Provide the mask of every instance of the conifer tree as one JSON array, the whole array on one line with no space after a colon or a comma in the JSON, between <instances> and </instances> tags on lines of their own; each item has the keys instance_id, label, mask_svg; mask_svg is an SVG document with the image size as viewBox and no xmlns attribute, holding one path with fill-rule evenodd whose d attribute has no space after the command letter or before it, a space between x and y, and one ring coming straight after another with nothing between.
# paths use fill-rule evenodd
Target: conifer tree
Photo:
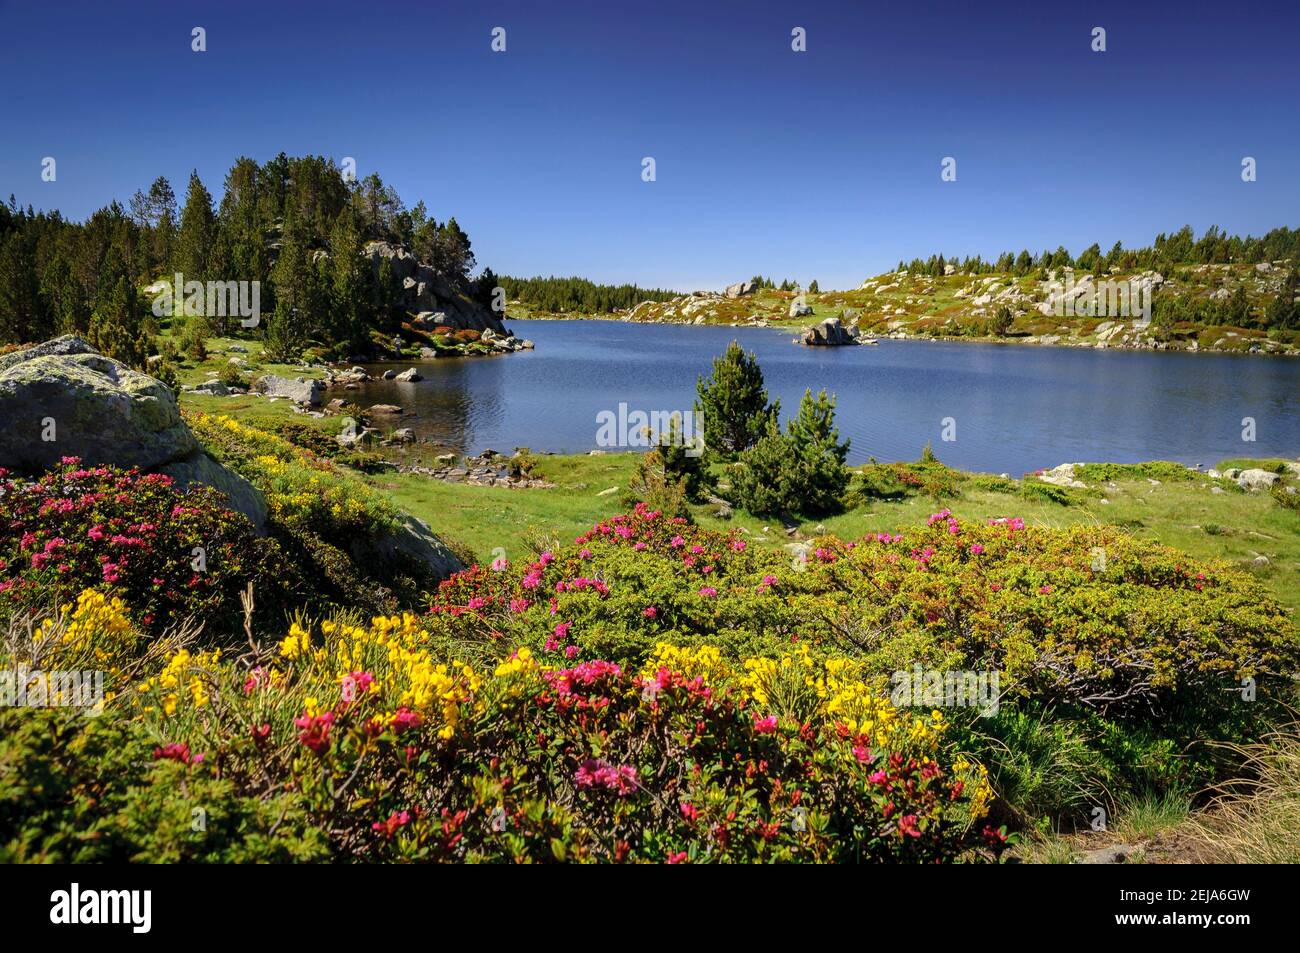
<instances>
[{"instance_id":1,"label":"conifer tree","mask_svg":"<svg viewBox=\"0 0 1300 953\"><path fill-rule=\"evenodd\" d=\"M761 370L754 355L745 353L737 342L732 341L723 356L714 360L710 378L697 378L697 400L694 411L703 417L702 425L708 452L721 459L729 459L750 447L766 433L769 423L775 423L779 416L779 401L769 402Z\"/></svg>"},{"instance_id":2,"label":"conifer tree","mask_svg":"<svg viewBox=\"0 0 1300 953\"><path fill-rule=\"evenodd\" d=\"M214 218L211 195L202 183L196 171L191 174L185 205L182 211L179 231L176 237L172 269L184 275L184 281L209 279L209 262L214 236Z\"/></svg>"}]
</instances>

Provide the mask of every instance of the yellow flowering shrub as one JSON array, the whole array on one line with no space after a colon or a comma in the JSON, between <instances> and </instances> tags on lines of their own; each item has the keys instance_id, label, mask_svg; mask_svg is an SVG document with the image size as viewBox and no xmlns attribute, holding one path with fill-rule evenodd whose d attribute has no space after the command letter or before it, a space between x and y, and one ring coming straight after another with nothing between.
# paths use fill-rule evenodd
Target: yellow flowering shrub
<instances>
[{"instance_id":1,"label":"yellow flowering shrub","mask_svg":"<svg viewBox=\"0 0 1300 953\"><path fill-rule=\"evenodd\" d=\"M185 705L195 710L204 708L210 701L219 673L221 649L213 649L192 653L188 648L181 648L172 654L158 675L143 682L138 687L143 709L147 712L159 707L166 716L173 716Z\"/></svg>"},{"instance_id":2,"label":"yellow flowering shrub","mask_svg":"<svg viewBox=\"0 0 1300 953\"><path fill-rule=\"evenodd\" d=\"M55 643L69 651L89 650L97 661L108 662L130 651L135 645L138 635L127 614L128 610L122 599L108 596L94 589L87 589L79 594L75 604L69 603L62 606L59 615L42 620L36 631L35 640L38 645Z\"/></svg>"},{"instance_id":3,"label":"yellow flowering shrub","mask_svg":"<svg viewBox=\"0 0 1300 953\"><path fill-rule=\"evenodd\" d=\"M326 459L315 455L280 437L243 424L228 415L188 414L189 423L206 445L258 487L265 496L272 519L284 525L305 528L330 537L359 529L370 531L394 527L397 522L397 513L388 501L365 484Z\"/></svg>"}]
</instances>

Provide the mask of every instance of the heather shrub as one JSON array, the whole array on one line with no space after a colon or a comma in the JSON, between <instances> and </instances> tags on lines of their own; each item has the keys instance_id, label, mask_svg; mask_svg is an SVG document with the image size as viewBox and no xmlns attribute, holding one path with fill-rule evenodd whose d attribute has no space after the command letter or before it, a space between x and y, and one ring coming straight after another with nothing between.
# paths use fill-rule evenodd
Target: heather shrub
<instances>
[{"instance_id":1,"label":"heather shrub","mask_svg":"<svg viewBox=\"0 0 1300 953\"><path fill-rule=\"evenodd\" d=\"M2 712L0 757L25 769L16 784L0 789L0 855L7 859L203 861L239 860L752 862L757 861L933 861L989 858L1006 840L984 822L991 794L984 767L954 750L946 721L937 713L909 714L877 696L851 660L824 660L798 650L781 659L726 660L716 648L659 645L641 666L591 659L565 667L544 663L524 646L480 667L452 659L432 649L420 618L407 614L358 622L346 616L293 625L283 640L262 644L238 661L184 646L152 661L154 673L119 684L100 720L62 710ZM773 668L796 669L818 686L797 717L780 711Z\"/></svg>"},{"instance_id":2,"label":"heather shrub","mask_svg":"<svg viewBox=\"0 0 1300 953\"><path fill-rule=\"evenodd\" d=\"M240 614L238 594L252 582L268 608L285 603L298 593L295 575L275 542L259 537L249 520L228 508L225 496L198 484L183 493L176 490L170 477L108 467L85 468L77 458L65 458L62 464L32 482L0 473L0 497L6 505L0 523L0 599L13 606L38 598L59 604L73 600L86 587L100 586L123 598L137 622L150 628L191 616L203 617L214 630L229 629Z\"/></svg>"},{"instance_id":3,"label":"heather shrub","mask_svg":"<svg viewBox=\"0 0 1300 953\"><path fill-rule=\"evenodd\" d=\"M741 535L709 532L640 505L633 512L604 520L569 546L546 552L518 572L477 570L443 582L430 608L455 628L470 618L485 620L496 631L545 652L615 636L634 659L662 639L708 640L723 646L783 645L795 640L823 649L860 654L887 674L901 662L960 663L962 669L997 668L1010 694L1104 712L1159 707L1183 691L1211 699L1244 677L1286 677L1300 665L1296 634L1283 608L1248 576L1223 564L1199 564L1175 550L1131 537L1111 527L1031 528L1015 517L984 525L963 523L945 509L933 515L927 525L847 543L825 536L803 562L751 547ZM552 628L562 623L566 637L556 639Z\"/></svg>"},{"instance_id":4,"label":"heather shrub","mask_svg":"<svg viewBox=\"0 0 1300 953\"><path fill-rule=\"evenodd\" d=\"M824 536L801 560L754 548L739 533L715 534L642 505L519 567L476 568L444 582L431 600L430 633L438 643L468 659L494 657L503 649L523 644L543 659L611 658L641 664L660 643L713 647L729 658L779 655L798 645L818 655L854 658L885 692L894 673L909 670L997 672L1002 712L1031 705L1055 719L1074 719L1091 755L1110 766L1099 777L1114 790L1139 780L1151 786L1190 784L1217 776L1223 762L1212 743L1258 732L1300 664L1300 642L1284 609L1251 577L1219 562L1201 564L1174 550L1130 537L1114 528L1037 529L1013 519L970 525L941 510L924 526L847 542ZM996 726L967 711L968 727L980 737L992 737ZM1243 679L1253 679L1261 696L1254 704L1241 704Z\"/></svg>"}]
</instances>

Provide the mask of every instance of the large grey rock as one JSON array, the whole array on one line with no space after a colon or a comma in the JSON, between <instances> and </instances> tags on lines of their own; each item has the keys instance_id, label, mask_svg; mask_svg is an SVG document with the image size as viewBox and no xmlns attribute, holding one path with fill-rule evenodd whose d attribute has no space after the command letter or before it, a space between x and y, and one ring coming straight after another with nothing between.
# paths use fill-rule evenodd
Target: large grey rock
<instances>
[{"instance_id":1,"label":"large grey rock","mask_svg":"<svg viewBox=\"0 0 1300 953\"><path fill-rule=\"evenodd\" d=\"M464 564L431 530L425 523L413 516L404 513L400 525L395 531L374 539L356 540L352 548L354 558L387 561L397 557L404 557L415 561L440 578L445 578L466 568Z\"/></svg>"},{"instance_id":2,"label":"large grey rock","mask_svg":"<svg viewBox=\"0 0 1300 953\"><path fill-rule=\"evenodd\" d=\"M95 465L138 466L147 470L185 457L198 450L198 443L180 416L175 396L165 384L100 354L78 338L62 338L5 357L0 376L0 465L22 472L44 471L64 456L76 456Z\"/></svg>"},{"instance_id":3,"label":"large grey rock","mask_svg":"<svg viewBox=\"0 0 1300 953\"><path fill-rule=\"evenodd\" d=\"M804 317L814 313L812 308L808 306L802 297L792 300L788 314L790 318Z\"/></svg>"},{"instance_id":4,"label":"large grey rock","mask_svg":"<svg viewBox=\"0 0 1300 953\"><path fill-rule=\"evenodd\" d=\"M727 286L724 293L727 298L736 298L751 295L757 290L757 283L752 280L746 281Z\"/></svg>"},{"instance_id":5,"label":"large grey rock","mask_svg":"<svg viewBox=\"0 0 1300 953\"><path fill-rule=\"evenodd\" d=\"M253 389L270 397L278 397L287 399L297 404L307 406L318 406L321 402L321 395L324 389L322 381L303 377L289 378L271 374L263 374L253 382Z\"/></svg>"},{"instance_id":6,"label":"large grey rock","mask_svg":"<svg viewBox=\"0 0 1300 953\"><path fill-rule=\"evenodd\" d=\"M229 496L232 508L248 516L260 529L265 523L266 503L254 486L207 455L180 415L175 395L163 383L101 354L80 338L62 337L0 359L0 467L32 476L49 468L66 456L79 457L90 466L111 465L167 474L183 489L194 483L209 484Z\"/></svg>"},{"instance_id":7,"label":"large grey rock","mask_svg":"<svg viewBox=\"0 0 1300 953\"><path fill-rule=\"evenodd\" d=\"M1086 484L1076 478L1075 468L1082 464L1067 463L1059 465L1037 477L1042 482L1064 487L1079 488L1087 488Z\"/></svg>"},{"instance_id":8,"label":"large grey rock","mask_svg":"<svg viewBox=\"0 0 1300 953\"><path fill-rule=\"evenodd\" d=\"M244 478L233 471L228 469L202 450L189 457L160 467L157 471L173 477L179 489L184 490L195 484L206 484L218 490L228 498L230 508L247 516L260 532L265 531L268 510L266 502L261 492Z\"/></svg>"},{"instance_id":9,"label":"large grey rock","mask_svg":"<svg viewBox=\"0 0 1300 953\"><path fill-rule=\"evenodd\" d=\"M37 357L54 355L93 354L99 353L93 346L80 337L73 335L64 335L22 350L0 356L0 372L16 364L27 361Z\"/></svg>"},{"instance_id":10,"label":"large grey rock","mask_svg":"<svg viewBox=\"0 0 1300 953\"><path fill-rule=\"evenodd\" d=\"M1266 490L1279 480L1279 474L1257 468L1242 470L1235 478L1235 482L1244 489L1251 491Z\"/></svg>"},{"instance_id":11,"label":"large grey rock","mask_svg":"<svg viewBox=\"0 0 1300 953\"><path fill-rule=\"evenodd\" d=\"M845 327L838 317L831 317L806 329L802 336L802 343L813 346L836 346L858 344L857 327Z\"/></svg>"}]
</instances>

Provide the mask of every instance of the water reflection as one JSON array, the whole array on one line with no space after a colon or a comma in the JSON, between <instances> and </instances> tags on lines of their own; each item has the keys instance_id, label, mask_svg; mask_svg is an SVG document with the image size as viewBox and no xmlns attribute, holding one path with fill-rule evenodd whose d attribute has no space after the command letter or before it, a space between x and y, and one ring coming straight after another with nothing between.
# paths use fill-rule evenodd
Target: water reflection
<instances>
[{"instance_id":1,"label":"water reflection","mask_svg":"<svg viewBox=\"0 0 1300 953\"><path fill-rule=\"evenodd\" d=\"M851 461L913 459L928 441L944 461L966 468L1016 473L1072 460L1132 461L1161 458L1210 465L1228 456L1294 456L1300 452L1300 361L1236 356L894 341L872 348L810 349L791 344L791 333L764 329L636 325L613 321L514 322L516 332L536 340L538 349L499 357L440 360L417 365L425 380L412 384L376 381L351 394L363 404L396 403L416 416L402 420L422 438L461 453L526 446L558 452L583 452L596 447L597 413L616 410L620 400L643 410L691 410L696 380L734 337L757 354L771 392L780 397L785 415L795 412L805 387L837 394L839 432L852 440ZM1256 418L1257 441L1241 441L1242 417ZM942 420L956 420L956 442L941 441ZM372 365L372 373L412 366L408 363Z\"/></svg>"}]
</instances>

